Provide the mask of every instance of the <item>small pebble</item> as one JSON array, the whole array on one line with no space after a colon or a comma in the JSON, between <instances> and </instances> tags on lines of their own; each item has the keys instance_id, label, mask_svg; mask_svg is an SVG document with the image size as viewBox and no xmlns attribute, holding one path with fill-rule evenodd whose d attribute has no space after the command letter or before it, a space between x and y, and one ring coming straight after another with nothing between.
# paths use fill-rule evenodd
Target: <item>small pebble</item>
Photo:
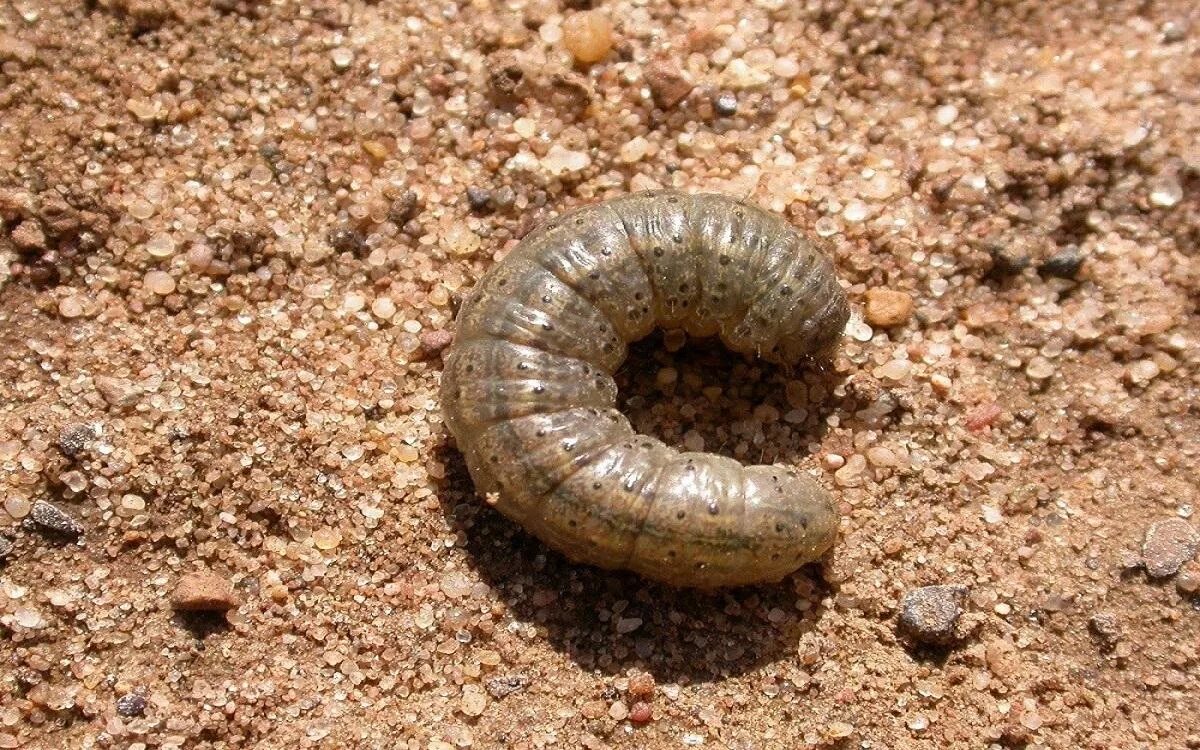
<instances>
[{"instance_id":1,"label":"small pebble","mask_svg":"<svg viewBox=\"0 0 1200 750\"><path fill-rule=\"evenodd\" d=\"M957 119L959 112L957 107L952 104L948 104L938 107L935 111L935 118L938 124L945 126L949 125Z\"/></svg>"},{"instance_id":2,"label":"small pebble","mask_svg":"<svg viewBox=\"0 0 1200 750\"><path fill-rule=\"evenodd\" d=\"M343 71L349 68L353 62L354 58L354 54L352 50L342 47L332 49L330 54L332 63L335 69L339 71Z\"/></svg>"},{"instance_id":3,"label":"small pebble","mask_svg":"<svg viewBox=\"0 0 1200 750\"><path fill-rule=\"evenodd\" d=\"M1167 43L1173 43L1182 41L1187 38L1188 27L1187 22L1173 19L1163 23L1161 30L1163 41Z\"/></svg>"},{"instance_id":4,"label":"small pebble","mask_svg":"<svg viewBox=\"0 0 1200 750\"><path fill-rule=\"evenodd\" d=\"M490 208L490 204L492 196L491 192L485 188L474 186L469 186L466 191L466 196L469 207L474 211L478 212L482 212Z\"/></svg>"},{"instance_id":5,"label":"small pebble","mask_svg":"<svg viewBox=\"0 0 1200 750\"><path fill-rule=\"evenodd\" d=\"M644 75L646 83L656 104L664 109L673 108L685 99L694 87L677 66L669 62L653 63L648 67Z\"/></svg>"},{"instance_id":6,"label":"small pebble","mask_svg":"<svg viewBox=\"0 0 1200 750\"><path fill-rule=\"evenodd\" d=\"M144 285L146 289L160 296L165 296L173 293L176 289L176 283L173 277L168 273L158 270L152 270L147 272L144 278Z\"/></svg>"},{"instance_id":7,"label":"small pebble","mask_svg":"<svg viewBox=\"0 0 1200 750\"><path fill-rule=\"evenodd\" d=\"M372 303L370 308L373 315L382 320L390 320L396 313L397 309L395 303L387 296L376 298Z\"/></svg>"},{"instance_id":8,"label":"small pebble","mask_svg":"<svg viewBox=\"0 0 1200 750\"><path fill-rule=\"evenodd\" d=\"M631 697L638 701L649 701L654 695L656 686L654 677L647 673L640 673L630 679L628 691Z\"/></svg>"},{"instance_id":9,"label":"small pebble","mask_svg":"<svg viewBox=\"0 0 1200 750\"><path fill-rule=\"evenodd\" d=\"M623 143L618 152L618 156L621 161L627 163L635 163L644 158L648 151L650 144L643 136L636 136Z\"/></svg>"},{"instance_id":10,"label":"small pebble","mask_svg":"<svg viewBox=\"0 0 1200 750\"><path fill-rule=\"evenodd\" d=\"M55 505L44 501L36 501L31 508L25 522L40 530L68 536L78 537L84 533L84 528L79 522L69 516Z\"/></svg>"},{"instance_id":11,"label":"small pebble","mask_svg":"<svg viewBox=\"0 0 1200 750\"><path fill-rule=\"evenodd\" d=\"M330 230L327 237L330 247L339 252L358 253L363 251L366 246L365 237L356 229L347 225Z\"/></svg>"},{"instance_id":12,"label":"small pebble","mask_svg":"<svg viewBox=\"0 0 1200 750\"><path fill-rule=\"evenodd\" d=\"M58 307L59 314L64 318L71 319L82 316L85 312L84 302L82 298L76 295L71 295L60 300Z\"/></svg>"},{"instance_id":13,"label":"small pebble","mask_svg":"<svg viewBox=\"0 0 1200 750\"><path fill-rule=\"evenodd\" d=\"M1075 279L1082 267L1084 259L1076 247L1071 246L1053 255L1037 267L1040 275L1071 280Z\"/></svg>"},{"instance_id":14,"label":"small pebble","mask_svg":"<svg viewBox=\"0 0 1200 750\"><path fill-rule=\"evenodd\" d=\"M1105 649L1112 649L1120 639L1121 631L1117 617L1113 612L1101 612L1093 615L1089 620L1089 628L1094 633Z\"/></svg>"},{"instance_id":15,"label":"small pebble","mask_svg":"<svg viewBox=\"0 0 1200 750\"><path fill-rule=\"evenodd\" d=\"M324 551L332 550L338 547L342 540L341 532L338 529L329 527L323 527L313 532L312 536L313 542L317 549Z\"/></svg>"},{"instance_id":16,"label":"small pebble","mask_svg":"<svg viewBox=\"0 0 1200 750\"><path fill-rule=\"evenodd\" d=\"M914 307L911 295L905 292L881 288L869 289L866 295L865 318L869 324L879 327L891 327L903 325L908 322L913 312Z\"/></svg>"},{"instance_id":17,"label":"small pebble","mask_svg":"<svg viewBox=\"0 0 1200 750\"><path fill-rule=\"evenodd\" d=\"M738 110L738 100L734 93L726 91L718 93L713 100L713 106L718 115L728 117L735 115Z\"/></svg>"},{"instance_id":18,"label":"small pebble","mask_svg":"<svg viewBox=\"0 0 1200 750\"><path fill-rule=\"evenodd\" d=\"M239 604L231 584L226 579L211 572L184 574L178 581L170 599L173 608L182 611L223 611L231 609Z\"/></svg>"},{"instance_id":19,"label":"small pebble","mask_svg":"<svg viewBox=\"0 0 1200 750\"><path fill-rule=\"evenodd\" d=\"M661 389L668 390L674 387L678 381L679 374L677 369L672 367L665 367L660 369L656 372L655 379L656 385Z\"/></svg>"},{"instance_id":20,"label":"small pebble","mask_svg":"<svg viewBox=\"0 0 1200 750\"><path fill-rule=\"evenodd\" d=\"M6 536L0 536L0 560L6 559L12 551L15 545L12 539Z\"/></svg>"},{"instance_id":21,"label":"small pebble","mask_svg":"<svg viewBox=\"0 0 1200 750\"><path fill-rule=\"evenodd\" d=\"M65 426L58 436L57 445L64 456L71 458L76 457L82 453L90 442L96 437L94 429L90 425L78 423Z\"/></svg>"},{"instance_id":22,"label":"small pebble","mask_svg":"<svg viewBox=\"0 0 1200 750\"><path fill-rule=\"evenodd\" d=\"M991 266L988 272L989 276L995 278L1018 275L1030 266L1030 259L1026 256L1012 253L1003 248L997 247L988 248L991 258Z\"/></svg>"},{"instance_id":23,"label":"small pebble","mask_svg":"<svg viewBox=\"0 0 1200 750\"><path fill-rule=\"evenodd\" d=\"M1200 592L1200 563L1195 563L1189 562L1184 565L1178 573L1175 579L1176 587L1179 593L1184 596L1192 596Z\"/></svg>"},{"instance_id":24,"label":"small pebble","mask_svg":"<svg viewBox=\"0 0 1200 750\"><path fill-rule=\"evenodd\" d=\"M628 634L640 628L643 623L643 620L639 618L621 618L617 620L616 629L619 634Z\"/></svg>"},{"instance_id":25,"label":"small pebble","mask_svg":"<svg viewBox=\"0 0 1200 750\"><path fill-rule=\"evenodd\" d=\"M95 387L103 399L111 406L117 408L126 408L136 403L142 395L141 388L128 379L108 376L96 376L93 380Z\"/></svg>"},{"instance_id":26,"label":"small pebble","mask_svg":"<svg viewBox=\"0 0 1200 750\"><path fill-rule=\"evenodd\" d=\"M122 496L120 503L120 510L129 515L139 513L144 510L146 506L145 499L139 495L130 493Z\"/></svg>"},{"instance_id":27,"label":"small pebble","mask_svg":"<svg viewBox=\"0 0 1200 750\"><path fill-rule=\"evenodd\" d=\"M613 25L603 13L596 11L584 11L570 16L563 23L562 29L564 46L577 62L588 64L597 62L608 56L613 44Z\"/></svg>"},{"instance_id":28,"label":"small pebble","mask_svg":"<svg viewBox=\"0 0 1200 750\"><path fill-rule=\"evenodd\" d=\"M475 717L479 716L485 711L487 704L487 696L478 685L468 685L463 688L463 693L460 704L460 708L463 713L468 716Z\"/></svg>"},{"instance_id":29,"label":"small pebble","mask_svg":"<svg viewBox=\"0 0 1200 750\"><path fill-rule=\"evenodd\" d=\"M921 642L936 645L947 645L957 639L956 626L963 613L963 603L968 592L967 586L959 585L936 585L916 589L906 593L901 602L901 612L898 623L901 631Z\"/></svg>"},{"instance_id":30,"label":"small pebble","mask_svg":"<svg viewBox=\"0 0 1200 750\"><path fill-rule=\"evenodd\" d=\"M31 607L17 607L13 613L16 624L23 628L33 630L45 627L47 623L40 613L35 609Z\"/></svg>"},{"instance_id":31,"label":"small pebble","mask_svg":"<svg viewBox=\"0 0 1200 750\"><path fill-rule=\"evenodd\" d=\"M1044 380L1053 376L1056 370L1053 363L1044 357L1038 356L1034 356L1030 360L1025 369L1025 374L1032 379L1037 380Z\"/></svg>"},{"instance_id":32,"label":"small pebble","mask_svg":"<svg viewBox=\"0 0 1200 750\"><path fill-rule=\"evenodd\" d=\"M1161 373L1161 369L1155 361L1150 359L1143 359L1135 361L1129 365L1126 373L1126 377L1129 382L1135 385L1143 386L1147 384L1155 378Z\"/></svg>"},{"instance_id":33,"label":"small pebble","mask_svg":"<svg viewBox=\"0 0 1200 750\"><path fill-rule=\"evenodd\" d=\"M1151 186L1150 201L1153 206L1166 208L1171 207L1178 203L1183 198L1183 190L1181 184L1174 175L1162 175L1154 180Z\"/></svg>"},{"instance_id":34,"label":"small pebble","mask_svg":"<svg viewBox=\"0 0 1200 750\"><path fill-rule=\"evenodd\" d=\"M13 228L9 236L13 243L20 249L27 252L32 252L44 248L46 241L42 228L36 220L28 219L22 221Z\"/></svg>"},{"instance_id":35,"label":"small pebble","mask_svg":"<svg viewBox=\"0 0 1200 750\"><path fill-rule=\"evenodd\" d=\"M119 715L126 718L133 718L140 717L144 715L147 704L145 697L137 693L129 693L119 698L116 702L116 710Z\"/></svg>"},{"instance_id":36,"label":"small pebble","mask_svg":"<svg viewBox=\"0 0 1200 750\"><path fill-rule=\"evenodd\" d=\"M10 496L4 500L3 507L5 512L14 520L21 520L28 516L32 507L30 501L25 498L16 496Z\"/></svg>"},{"instance_id":37,"label":"small pebble","mask_svg":"<svg viewBox=\"0 0 1200 750\"><path fill-rule=\"evenodd\" d=\"M432 330L430 331L424 331L418 335L422 354L426 357L432 357L438 355L452 343L453 339L453 333L443 330Z\"/></svg>"},{"instance_id":38,"label":"small pebble","mask_svg":"<svg viewBox=\"0 0 1200 750\"><path fill-rule=\"evenodd\" d=\"M558 143L554 143L550 148L545 156L541 159L542 166L553 175L560 175L582 171L592 164L592 160L588 153L584 151L567 149Z\"/></svg>"},{"instance_id":39,"label":"small pebble","mask_svg":"<svg viewBox=\"0 0 1200 750\"><path fill-rule=\"evenodd\" d=\"M499 676L488 679L485 685L487 692L494 698L498 700L522 691L529 685L529 679L523 675L515 674L513 675Z\"/></svg>"},{"instance_id":40,"label":"small pebble","mask_svg":"<svg viewBox=\"0 0 1200 750\"><path fill-rule=\"evenodd\" d=\"M842 215L848 222L855 223L863 221L869 214L869 207L863 202L857 199L848 201L843 210Z\"/></svg>"},{"instance_id":41,"label":"small pebble","mask_svg":"<svg viewBox=\"0 0 1200 750\"><path fill-rule=\"evenodd\" d=\"M1142 548L1142 562L1149 576L1153 578L1166 578L1176 574L1183 565L1194 557L1200 544L1200 537L1190 523L1182 519L1173 517L1153 522L1146 532Z\"/></svg>"},{"instance_id":42,"label":"small pebble","mask_svg":"<svg viewBox=\"0 0 1200 750\"><path fill-rule=\"evenodd\" d=\"M639 701L632 705L629 715L630 720L637 724L644 724L650 722L653 718L652 708L648 703Z\"/></svg>"},{"instance_id":43,"label":"small pebble","mask_svg":"<svg viewBox=\"0 0 1200 750\"><path fill-rule=\"evenodd\" d=\"M840 487L856 487L862 483L864 473L867 468L866 458L861 454L852 454L843 465L834 472L834 481Z\"/></svg>"},{"instance_id":44,"label":"small pebble","mask_svg":"<svg viewBox=\"0 0 1200 750\"><path fill-rule=\"evenodd\" d=\"M408 190L393 201L389 207L387 216L388 220L397 226L402 228L419 214L421 209L421 203L416 191Z\"/></svg>"},{"instance_id":45,"label":"small pebble","mask_svg":"<svg viewBox=\"0 0 1200 750\"><path fill-rule=\"evenodd\" d=\"M883 379L894 381L901 381L908 377L911 371L912 365L908 360L904 360L896 359L879 366L872 371L873 376Z\"/></svg>"},{"instance_id":46,"label":"small pebble","mask_svg":"<svg viewBox=\"0 0 1200 750\"><path fill-rule=\"evenodd\" d=\"M172 256L175 252L176 247L173 238L167 234L158 234L148 240L145 246L147 254L155 258L166 258Z\"/></svg>"}]
</instances>

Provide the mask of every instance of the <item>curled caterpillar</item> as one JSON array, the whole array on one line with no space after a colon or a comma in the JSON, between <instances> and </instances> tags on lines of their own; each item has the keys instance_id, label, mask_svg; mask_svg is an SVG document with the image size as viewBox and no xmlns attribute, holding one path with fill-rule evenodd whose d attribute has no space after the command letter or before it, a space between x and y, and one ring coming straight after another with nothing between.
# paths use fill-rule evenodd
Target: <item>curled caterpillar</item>
<instances>
[{"instance_id":1,"label":"curled caterpillar","mask_svg":"<svg viewBox=\"0 0 1200 750\"><path fill-rule=\"evenodd\" d=\"M480 493L495 493L497 509L570 558L609 569L627 569L675 585L711 587L775 581L824 553L834 542L838 516L829 494L814 480L790 468L751 466L714 454L677 451L658 440L637 433L615 407L617 391L612 375L625 359L628 343L648 335L656 326L682 329L697 337L717 335L731 350L790 365L827 352L836 344L850 313L830 262L784 220L757 207L718 195L652 190L571 211L533 231L507 257L486 272L458 312L456 338L446 356L441 391L444 416Z\"/></svg>"}]
</instances>

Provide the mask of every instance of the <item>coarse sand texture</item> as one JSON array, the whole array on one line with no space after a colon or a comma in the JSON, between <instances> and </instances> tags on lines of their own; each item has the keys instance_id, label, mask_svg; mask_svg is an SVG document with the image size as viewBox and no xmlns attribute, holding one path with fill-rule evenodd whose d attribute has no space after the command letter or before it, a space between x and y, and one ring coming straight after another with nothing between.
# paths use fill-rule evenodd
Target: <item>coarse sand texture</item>
<instances>
[{"instance_id":1,"label":"coarse sand texture","mask_svg":"<svg viewBox=\"0 0 1200 750\"><path fill-rule=\"evenodd\" d=\"M1200 6L1190 0L961 2L621 0L258 2L254 0L16 0L0 5L0 749L728 750L1183 750L1200 748L1200 226ZM833 549L774 584L696 591L572 562L493 507L501 495L479 492L440 402L475 285L539 228L577 209L662 190L745 201L803 236L828 264L849 316L835 354L811 361L733 353L699 319L655 310L662 329L629 344L622 364L598 387L621 424L666 450L713 455L714 466L777 466L827 498ZM632 287L587 297L611 310ZM506 480L548 480L504 468Z\"/></svg>"}]
</instances>

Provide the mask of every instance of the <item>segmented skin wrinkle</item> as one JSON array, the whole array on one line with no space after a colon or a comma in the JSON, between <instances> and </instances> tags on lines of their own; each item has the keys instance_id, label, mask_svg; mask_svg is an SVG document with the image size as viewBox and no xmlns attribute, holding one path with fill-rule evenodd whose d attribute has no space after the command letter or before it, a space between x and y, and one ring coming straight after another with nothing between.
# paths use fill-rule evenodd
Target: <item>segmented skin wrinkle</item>
<instances>
[{"instance_id":1,"label":"segmented skin wrinkle","mask_svg":"<svg viewBox=\"0 0 1200 750\"><path fill-rule=\"evenodd\" d=\"M734 351L788 366L799 364L834 348L850 312L831 263L785 221L752 205L718 195L657 191L633 194L569 212L532 232L479 280L458 311L458 335L446 355L442 383L443 411L478 490L493 495L497 509L571 559L607 568L627 569L674 585L713 587L775 581L824 553L835 540L838 517L830 495L808 475L780 467L748 466L713 454L682 452L635 432L626 417L617 412L614 374L626 357L628 344L663 326L680 328L695 336L717 335Z\"/></svg>"}]
</instances>

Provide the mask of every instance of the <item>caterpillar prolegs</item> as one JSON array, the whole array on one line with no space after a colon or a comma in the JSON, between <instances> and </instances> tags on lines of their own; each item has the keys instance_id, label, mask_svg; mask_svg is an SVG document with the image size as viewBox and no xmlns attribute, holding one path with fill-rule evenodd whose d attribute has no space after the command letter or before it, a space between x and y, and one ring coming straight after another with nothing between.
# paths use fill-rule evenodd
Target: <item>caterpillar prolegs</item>
<instances>
[{"instance_id":1,"label":"caterpillar prolegs","mask_svg":"<svg viewBox=\"0 0 1200 750\"><path fill-rule=\"evenodd\" d=\"M684 329L692 337L718 336L730 350L789 365L825 353L837 343L850 312L831 263L783 219L757 207L719 195L652 190L571 211L533 231L483 276L458 313L456 339L447 353L441 386L444 416L480 493L495 493L497 509L573 560L613 569L627 569L675 585L711 587L775 581L824 553L835 540L838 514L829 495L817 482L791 468L751 466L714 454L679 451L635 431L615 406L617 390L612 376L626 356L627 346L659 327Z\"/></svg>"}]
</instances>

